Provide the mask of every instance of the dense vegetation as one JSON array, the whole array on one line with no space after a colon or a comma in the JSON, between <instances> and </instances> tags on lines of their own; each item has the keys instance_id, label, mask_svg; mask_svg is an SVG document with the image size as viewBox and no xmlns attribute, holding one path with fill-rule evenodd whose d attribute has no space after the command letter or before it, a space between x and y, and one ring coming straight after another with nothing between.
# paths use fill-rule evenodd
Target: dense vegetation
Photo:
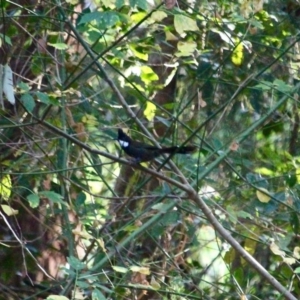
<instances>
[{"instance_id":1,"label":"dense vegetation","mask_svg":"<svg viewBox=\"0 0 300 300\"><path fill-rule=\"evenodd\" d=\"M298 1L265 1L261 0L165 2L111 0L87 2L81 5L75 1L6 1L0 0L0 150L1 164L0 187L0 264L0 299L296 299L300 297L299 263L300 257L299 235L300 189L299 104L300 7ZM134 139L155 145L194 145L197 149L193 154L166 156L150 163L134 164L121 150L116 140L118 128L122 128Z\"/></svg>"}]
</instances>

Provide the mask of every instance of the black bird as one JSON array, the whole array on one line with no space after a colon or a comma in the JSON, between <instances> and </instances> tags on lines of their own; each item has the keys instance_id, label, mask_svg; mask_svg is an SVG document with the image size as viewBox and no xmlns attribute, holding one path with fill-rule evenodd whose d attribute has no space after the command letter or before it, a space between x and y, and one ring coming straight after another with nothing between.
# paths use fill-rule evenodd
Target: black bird
<instances>
[{"instance_id":1,"label":"black bird","mask_svg":"<svg viewBox=\"0 0 300 300\"><path fill-rule=\"evenodd\" d=\"M187 154L193 152L196 148L193 146L178 147L178 146L159 148L155 146L146 144L136 141L134 141L121 130L123 129L118 129L118 137L117 139L121 147L127 155L133 157L136 163L144 162L152 160L157 157L163 154Z\"/></svg>"}]
</instances>

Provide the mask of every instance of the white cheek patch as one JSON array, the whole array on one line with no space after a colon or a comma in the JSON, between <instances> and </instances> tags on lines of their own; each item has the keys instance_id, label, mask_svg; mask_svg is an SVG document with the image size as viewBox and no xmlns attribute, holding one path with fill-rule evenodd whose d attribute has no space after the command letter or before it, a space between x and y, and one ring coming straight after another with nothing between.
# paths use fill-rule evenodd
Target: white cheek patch
<instances>
[{"instance_id":1,"label":"white cheek patch","mask_svg":"<svg viewBox=\"0 0 300 300\"><path fill-rule=\"evenodd\" d=\"M125 148L129 146L129 142L121 140L118 140L118 141L120 145L120 146Z\"/></svg>"}]
</instances>

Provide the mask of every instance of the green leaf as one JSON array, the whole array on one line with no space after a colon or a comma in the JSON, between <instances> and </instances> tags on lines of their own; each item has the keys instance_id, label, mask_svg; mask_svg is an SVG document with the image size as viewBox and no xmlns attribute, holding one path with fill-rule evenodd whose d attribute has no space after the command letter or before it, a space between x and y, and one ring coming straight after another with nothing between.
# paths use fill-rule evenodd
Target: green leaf
<instances>
[{"instance_id":1,"label":"green leaf","mask_svg":"<svg viewBox=\"0 0 300 300\"><path fill-rule=\"evenodd\" d=\"M26 199L28 200L30 207L34 208L38 207L38 206L40 202L40 197L36 194L31 194L27 196Z\"/></svg>"},{"instance_id":2,"label":"green leaf","mask_svg":"<svg viewBox=\"0 0 300 300\"><path fill-rule=\"evenodd\" d=\"M175 29L181 36L184 32L189 31L199 31L196 21L190 18L180 14L176 14L174 18L174 23Z\"/></svg>"},{"instance_id":3,"label":"green leaf","mask_svg":"<svg viewBox=\"0 0 300 300\"><path fill-rule=\"evenodd\" d=\"M253 214L246 212L242 210L237 212L237 216L241 218L245 218L246 220L246 218L253 219Z\"/></svg>"},{"instance_id":4,"label":"green leaf","mask_svg":"<svg viewBox=\"0 0 300 300\"><path fill-rule=\"evenodd\" d=\"M44 197L50 199L48 200L54 203L62 204L63 205L67 205L67 204L64 200L63 202L63 197L59 194L52 191L43 191L39 192L40 197Z\"/></svg>"},{"instance_id":5,"label":"green leaf","mask_svg":"<svg viewBox=\"0 0 300 300\"><path fill-rule=\"evenodd\" d=\"M114 12L109 11L107 12L103 12L100 20L98 20L98 24L101 30L102 29L106 29L113 26L120 21L119 16Z\"/></svg>"},{"instance_id":6,"label":"green leaf","mask_svg":"<svg viewBox=\"0 0 300 300\"><path fill-rule=\"evenodd\" d=\"M64 43L49 43L47 44L53 47L58 50L64 50L68 49L68 45Z\"/></svg>"},{"instance_id":7,"label":"green leaf","mask_svg":"<svg viewBox=\"0 0 300 300\"><path fill-rule=\"evenodd\" d=\"M117 9L119 9L124 6L125 2L125 0L116 0L115 4Z\"/></svg>"},{"instance_id":8,"label":"green leaf","mask_svg":"<svg viewBox=\"0 0 300 300\"><path fill-rule=\"evenodd\" d=\"M80 260L73 256L70 256L67 260L71 267L75 270L81 270L85 268L86 266L86 264L80 261Z\"/></svg>"},{"instance_id":9,"label":"green leaf","mask_svg":"<svg viewBox=\"0 0 300 300\"><path fill-rule=\"evenodd\" d=\"M32 112L35 107L35 102L33 97L28 93L26 93L21 96L20 100L26 109L27 110L30 112Z\"/></svg>"},{"instance_id":10,"label":"green leaf","mask_svg":"<svg viewBox=\"0 0 300 300\"><path fill-rule=\"evenodd\" d=\"M80 206L84 204L86 200L86 198L87 198L85 193L82 192L78 193L78 194L76 198L76 201L75 202L77 206Z\"/></svg>"},{"instance_id":11,"label":"green leaf","mask_svg":"<svg viewBox=\"0 0 300 300\"><path fill-rule=\"evenodd\" d=\"M92 300L104 300L108 299L102 294L102 292L97 289L94 289L92 293Z\"/></svg>"},{"instance_id":12,"label":"green leaf","mask_svg":"<svg viewBox=\"0 0 300 300\"><path fill-rule=\"evenodd\" d=\"M273 84L276 88L279 91L284 93L288 93L291 92L292 88L292 86L279 79L275 79L273 83Z\"/></svg>"},{"instance_id":13,"label":"green leaf","mask_svg":"<svg viewBox=\"0 0 300 300\"><path fill-rule=\"evenodd\" d=\"M144 9L142 10L147 10L148 9L147 2L148 1L142 0L129 0L130 5L133 9L136 5L139 8Z\"/></svg>"},{"instance_id":14,"label":"green leaf","mask_svg":"<svg viewBox=\"0 0 300 300\"><path fill-rule=\"evenodd\" d=\"M21 91L22 92L29 92L30 88L28 84L23 82L22 80L21 82L19 82L17 86Z\"/></svg>"},{"instance_id":15,"label":"green leaf","mask_svg":"<svg viewBox=\"0 0 300 300\"><path fill-rule=\"evenodd\" d=\"M90 287L90 283L88 282L83 281L79 280L76 282L76 284L78 287L78 288L82 289L86 289Z\"/></svg>"},{"instance_id":16,"label":"green leaf","mask_svg":"<svg viewBox=\"0 0 300 300\"><path fill-rule=\"evenodd\" d=\"M83 24L88 23L95 20L98 25L100 28L101 29L106 29L113 26L118 22L120 21L119 15L116 12L112 11L98 12L100 11L93 11L95 12L84 14L78 24L79 25Z\"/></svg>"},{"instance_id":17,"label":"green leaf","mask_svg":"<svg viewBox=\"0 0 300 300\"><path fill-rule=\"evenodd\" d=\"M278 79L276 79L272 82L266 81L261 80L259 84L254 87L257 88L258 88L264 91L275 89L279 91L284 93L288 93L291 91L292 87L291 85L287 84L282 80Z\"/></svg>"},{"instance_id":18,"label":"green leaf","mask_svg":"<svg viewBox=\"0 0 300 300\"><path fill-rule=\"evenodd\" d=\"M4 35L1 33L0 34L0 46L2 41L4 38L5 43L11 45L12 47L12 43L10 37L9 37L6 35L2 36Z\"/></svg>"},{"instance_id":19,"label":"green leaf","mask_svg":"<svg viewBox=\"0 0 300 300\"><path fill-rule=\"evenodd\" d=\"M154 210L158 210L157 211L165 213L167 208L169 207L169 204L165 203L156 203L158 204L154 204L151 208Z\"/></svg>"},{"instance_id":20,"label":"green leaf","mask_svg":"<svg viewBox=\"0 0 300 300\"><path fill-rule=\"evenodd\" d=\"M48 104L50 104L50 100L48 95L44 93L40 92L36 92L36 95L39 100L43 103Z\"/></svg>"},{"instance_id":21,"label":"green leaf","mask_svg":"<svg viewBox=\"0 0 300 300\"><path fill-rule=\"evenodd\" d=\"M268 90L272 89L272 83L268 81L261 80L259 84L255 86L255 88L260 89L264 91L268 91Z\"/></svg>"},{"instance_id":22,"label":"green leaf","mask_svg":"<svg viewBox=\"0 0 300 300\"><path fill-rule=\"evenodd\" d=\"M81 17L80 22L79 20L78 25L82 25L83 24L88 23L94 20L99 20L101 18L102 14L101 12L97 11L92 11L94 12L86 13L83 15Z\"/></svg>"}]
</instances>

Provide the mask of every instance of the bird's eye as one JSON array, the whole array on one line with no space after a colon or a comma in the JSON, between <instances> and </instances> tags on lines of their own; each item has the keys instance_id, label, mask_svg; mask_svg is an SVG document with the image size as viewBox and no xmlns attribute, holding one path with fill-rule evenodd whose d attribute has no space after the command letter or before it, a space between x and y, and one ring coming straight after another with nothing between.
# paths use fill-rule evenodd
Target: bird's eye
<instances>
[{"instance_id":1,"label":"bird's eye","mask_svg":"<svg viewBox=\"0 0 300 300\"><path fill-rule=\"evenodd\" d=\"M123 147L128 147L129 146L129 142L121 140L118 140L118 141L122 148Z\"/></svg>"}]
</instances>

